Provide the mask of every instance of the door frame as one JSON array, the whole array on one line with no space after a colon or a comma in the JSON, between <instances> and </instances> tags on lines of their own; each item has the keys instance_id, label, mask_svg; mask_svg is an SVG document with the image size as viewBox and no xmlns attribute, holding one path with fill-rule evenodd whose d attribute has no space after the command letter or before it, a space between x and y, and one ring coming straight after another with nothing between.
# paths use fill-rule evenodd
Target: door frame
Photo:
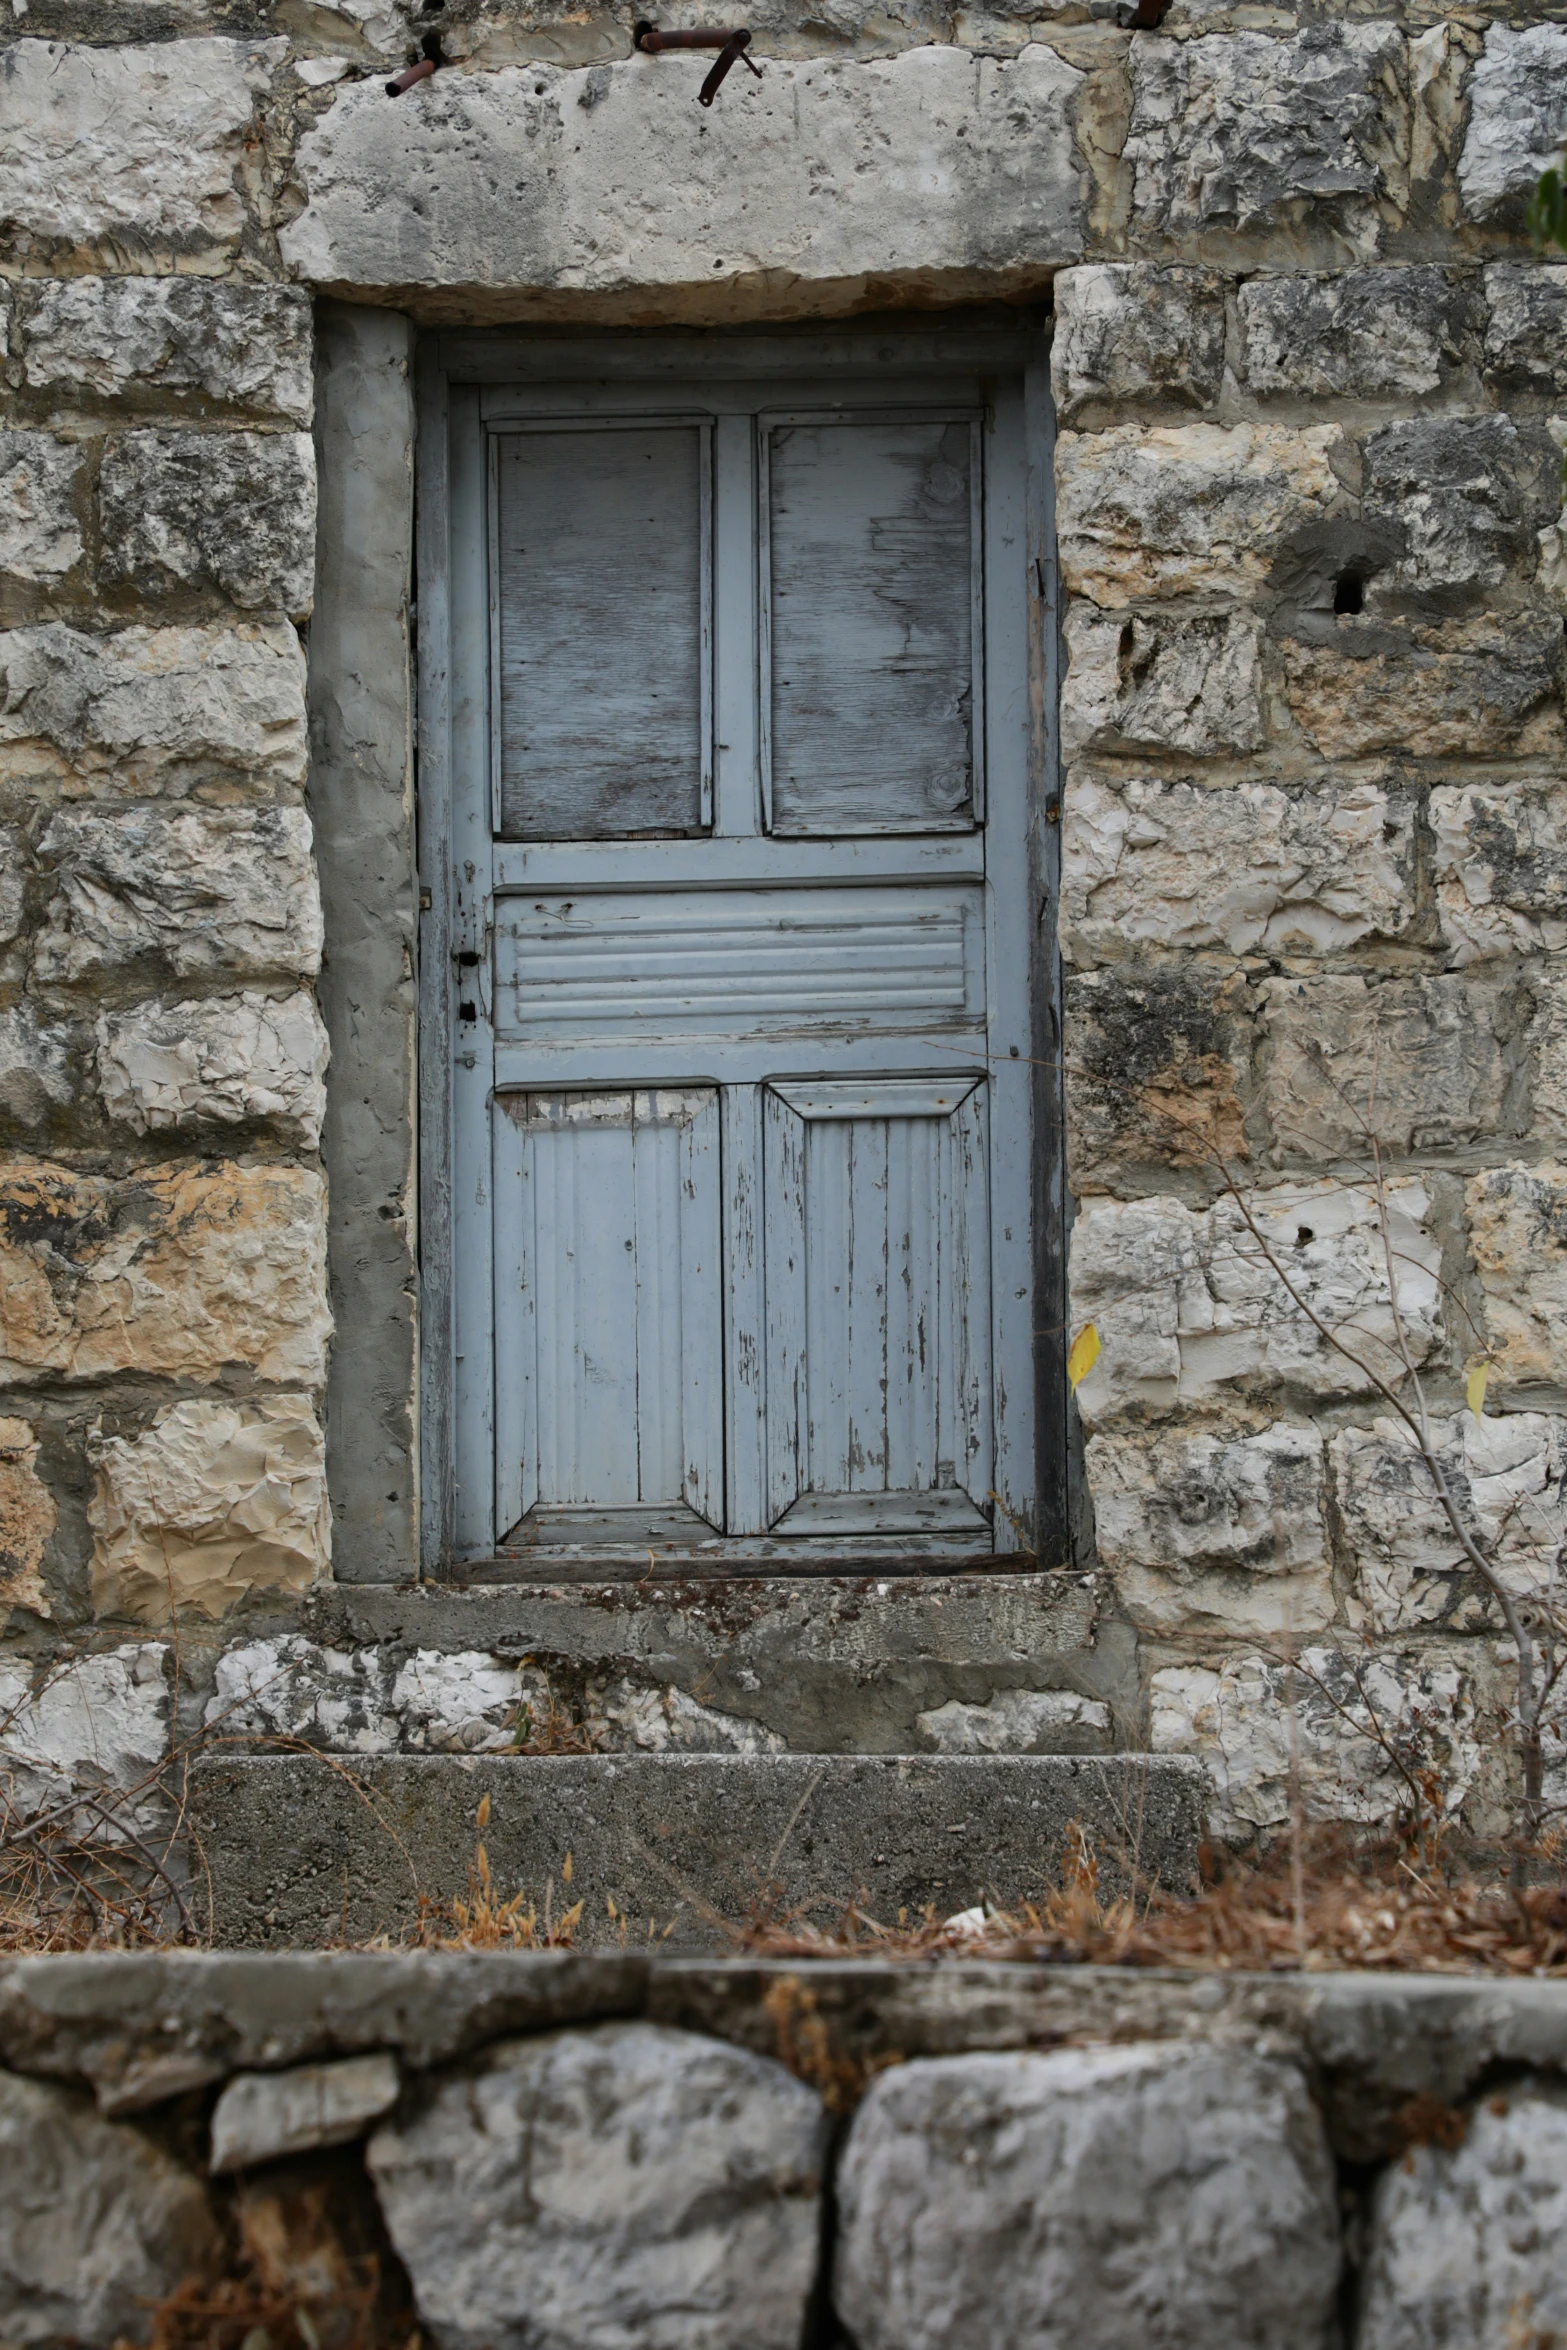
<instances>
[{"instance_id":1,"label":"door frame","mask_svg":"<svg viewBox=\"0 0 1567 2350\"><path fill-rule=\"evenodd\" d=\"M1032 1309L1024 1336L1034 1396L1032 1426L1011 1437L1033 1455L996 1483L1010 1488L1013 1548L993 1557L897 1557L897 1547L831 1539L734 1541L705 1562L709 1572L951 1572L955 1563L1017 1568L1068 1564L1068 1404L1064 1346L1066 1202L1060 1060L1061 996L1056 934L1060 849L1058 744L1059 602L1053 531L1053 420L1048 377L1048 319L967 312L939 322L918 314L865 324L733 330L436 330L422 336L418 353L416 814L420 895L418 1108L419 1170L421 1550L425 1578L522 1580L527 1568L517 1557L459 1560L455 1544L458 1365L453 1222L454 1143L459 1119L476 1114L460 1080L457 1004L481 968L489 937L489 838L471 861L453 834L453 726L489 731L489 711L465 707L473 682L452 673L453 582L450 389L500 381L689 378L694 372L751 377L779 370L861 377L949 368L1021 379L1028 787L1011 850L1021 867L1015 889L987 891L990 968L1027 963L1027 1040L993 1056L993 1072L1008 1059L1028 1059L1031 1234L997 1236L1013 1263L1014 1308ZM548 1575L615 1571L609 1560L566 1568L554 1557ZM489 643L489 613L454 614ZM489 1284L489 1266L463 1266L462 1278ZM1006 1351L996 1349L997 1386L1006 1378ZM646 1552L621 1567L645 1573Z\"/></svg>"}]
</instances>

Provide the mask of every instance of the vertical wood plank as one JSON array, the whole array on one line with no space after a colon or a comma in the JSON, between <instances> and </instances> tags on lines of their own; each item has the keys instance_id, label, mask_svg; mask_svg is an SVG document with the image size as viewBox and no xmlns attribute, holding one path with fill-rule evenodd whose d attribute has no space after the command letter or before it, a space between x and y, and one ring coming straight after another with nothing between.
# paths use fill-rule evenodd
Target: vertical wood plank
<instances>
[{"instance_id":1,"label":"vertical wood plank","mask_svg":"<svg viewBox=\"0 0 1567 2350\"><path fill-rule=\"evenodd\" d=\"M804 1238L806 1305L806 1384L807 1406L802 1485L808 1491L838 1493L850 1490L848 1427L848 1207L847 1122L809 1120L805 1125Z\"/></svg>"},{"instance_id":2,"label":"vertical wood plank","mask_svg":"<svg viewBox=\"0 0 1567 2350\"><path fill-rule=\"evenodd\" d=\"M422 345L418 362L419 428L416 488L418 583L418 877L420 886L418 1079L420 1308L419 1317L420 1573L435 1580L451 1571L455 1540L454 1487L455 1347L452 1284L453 1007L447 860L451 821L450 670L451 663L449 414L446 378L430 343Z\"/></svg>"},{"instance_id":3,"label":"vertical wood plank","mask_svg":"<svg viewBox=\"0 0 1567 2350\"><path fill-rule=\"evenodd\" d=\"M676 1390L680 1394L683 1446L682 1473L675 1489L714 1528L724 1528L724 1375L720 1187L721 1160L719 1106L716 1092L709 1092L678 1128L679 1162L675 1192L677 1223L673 1252L680 1267L679 1321L682 1360Z\"/></svg>"},{"instance_id":4,"label":"vertical wood plank","mask_svg":"<svg viewBox=\"0 0 1567 2350\"><path fill-rule=\"evenodd\" d=\"M535 1301L533 1279L533 1188L525 1096L502 1096L495 1104L493 1155L496 1225L495 1261L496 1471L496 1539L503 1539L537 1500L537 1448L533 1422L537 1382Z\"/></svg>"},{"instance_id":5,"label":"vertical wood plank","mask_svg":"<svg viewBox=\"0 0 1567 2350\"><path fill-rule=\"evenodd\" d=\"M760 1534L768 1525L768 1457L764 1440L768 1415L768 1365L763 1250L764 1184L763 1089L752 1083L721 1088L721 1164L723 1190L722 1287L725 1303L724 1383L725 1523L733 1535Z\"/></svg>"},{"instance_id":6,"label":"vertical wood plank","mask_svg":"<svg viewBox=\"0 0 1567 2350\"><path fill-rule=\"evenodd\" d=\"M757 690L757 558L754 540L758 522L754 473L754 429L751 417L730 415L716 419L714 439L714 628L716 768L715 831L722 837L755 837L761 826Z\"/></svg>"},{"instance_id":7,"label":"vertical wood plank","mask_svg":"<svg viewBox=\"0 0 1567 2350\"><path fill-rule=\"evenodd\" d=\"M799 1497L807 1481L809 1395L807 1386L808 1312L806 1293L806 1124L775 1092L764 1092L765 1178L766 1434L768 1481L768 1523L774 1523Z\"/></svg>"},{"instance_id":8,"label":"vertical wood plank","mask_svg":"<svg viewBox=\"0 0 1567 2350\"><path fill-rule=\"evenodd\" d=\"M630 1335L635 1349L634 1435L637 1464L635 1499L650 1502L680 1495L685 1485L683 1392L685 1367L681 1325L689 1271L681 1262L680 1188L684 1174L680 1127L658 1116L658 1097L640 1091L633 1096L631 1139L634 1196L635 1262L634 1318Z\"/></svg>"},{"instance_id":9,"label":"vertical wood plank","mask_svg":"<svg viewBox=\"0 0 1567 2350\"><path fill-rule=\"evenodd\" d=\"M879 1491L886 1488L889 1362L887 1307L889 1236L888 1197L889 1120L873 1118L848 1120L817 1130L838 1141L844 1170L845 1414L846 1490Z\"/></svg>"}]
</instances>

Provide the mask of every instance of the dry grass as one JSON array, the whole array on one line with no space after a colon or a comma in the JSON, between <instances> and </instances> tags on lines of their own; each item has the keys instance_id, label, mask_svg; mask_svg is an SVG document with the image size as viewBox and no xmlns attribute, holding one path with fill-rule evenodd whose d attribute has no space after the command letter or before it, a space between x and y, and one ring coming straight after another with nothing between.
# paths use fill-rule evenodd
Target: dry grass
<instances>
[{"instance_id":1,"label":"dry grass","mask_svg":"<svg viewBox=\"0 0 1567 2350\"><path fill-rule=\"evenodd\" d=\"M378 2250L356 2249L365 2232L335 2201L331 2186L320 2182L302 2187L243 2190L234 2204L222 2273L206 2278L191 2277L150 2309L149 2350L421 2350L406 2281L395 2260Z\"/></svg>"}]
</instances>

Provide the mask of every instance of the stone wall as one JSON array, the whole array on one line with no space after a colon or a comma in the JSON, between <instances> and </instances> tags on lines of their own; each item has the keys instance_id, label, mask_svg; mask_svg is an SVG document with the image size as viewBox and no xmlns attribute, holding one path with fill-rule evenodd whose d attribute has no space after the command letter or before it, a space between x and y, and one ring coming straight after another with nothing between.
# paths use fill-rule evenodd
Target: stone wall
<instances>
[{"instance_id":1,"label":"stone wall","mask_svg":"<svg viewBox=\"0 0 1567 2350\"><path fill-rule=\"evenodd\" d=\"M1277 2350L1391 2350L1446 2340L1547 2342L1567 2318L1555 2228L1567 2187L1567 1995L1562 1986L1303 1977L1186 1979L1005 1965L749 1964L484 1953L248 1960L181 1956L8 1962L0 1987L0 2326L9 2342L104 2345L147 2338L150 2304L245 2249L262 2287L324 2327L341 2322L367 2250L380 2256L386 2339L420 2326L438 2350L629 2341L692 2350L939 2350L956 2339Z\"/></svg>"},{"instance_id":2,"label":"stone wall","mask_svg":"<svg viewBox=\"0 0 1567 2350\"><path fill-rule=\"evenodd\" d=\"M546 0L25 0L8 23L0 75L0 240L5 358L0 474L0 1543L12 1677L87 1638L154 1751L179 1670L190 1720L263 1640L306 1639L294 1603L330 1571L396 1582L413 1563L411 1127L391 1119L387 1179L364 1180L371 1062L411 1101L404 508L380 514L377 689L345 703L340 616L320 633L309 810L305 645L316 578L312 299L322 294L427 321L773 319L1053 293L1065 685L1061 709L1072 1328L1094 1321L1103 1353L1080 1389L1097 1617L1072 1668L929 1684L922 1712L987 1749L1139 1743L1210 1764L1219 1826L1243 1832L1284 1816L1290 1711L1314 1802L1370 1818L1399 1801L1396 1776L1341 1701L1365 1641L1381 1713L1432 1741L1451 1799L1496 1822L1507 1665L1493 1609L1458 1556L1386 1411L1239 1246L1213 1153L1266 1190L1265 1230L1315 1311L1390 1345L1389 1278L1355 1114L1376 1131L1391 1192L1396 1292L1453 1475L1523 1591L1549 1571L1563 1528L1567 1164L1560 441L1567 436L1567 270L1530 255L1521 202L1567 120L1567 32L1548 7L1338 9L1177 0L1157 35L1124 31L1109 0L1031 0L1012 9L772 1L752 18L765 82L736 77L703 117L684 63L631 57L629 6L553 10ZM371 1409L327 1391L331 1330L323 1121L335 1179L330 1293L344 1318L401 1324ZM771 1734L744 1688L714 1707L672 1672L604 1700L722 1716L731 1747ZM516 1654L443 1638L473 1684L441 1695L453 1722L487 1724ZM356 929L355 834L367 829L400 921ZM449 64L395 105L382 82L434 29ZM375 806L320 794L356 761L379 779ZM1463 1411L1465 1366L1490 1358L1489 1417ZM323 580L353 502L333 474ZM407 1658L344 1666L386 1697ZM327 849L325 928L310 815Z\"/></svg>"}]
</instances>

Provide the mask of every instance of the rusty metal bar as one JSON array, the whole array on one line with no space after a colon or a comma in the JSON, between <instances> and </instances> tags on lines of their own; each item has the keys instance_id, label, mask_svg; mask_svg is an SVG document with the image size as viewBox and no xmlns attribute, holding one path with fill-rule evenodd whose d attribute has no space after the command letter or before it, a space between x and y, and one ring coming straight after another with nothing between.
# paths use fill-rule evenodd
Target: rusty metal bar
<instances>
[{"instance_id":1,"label":"rusty metal bar","mask_svg":"<svg viewBox=\"0 0 1567 2350\"><path fill-rule=\"evenodd\" d=\"M699 91L699 102L705 107L711 106L721 84L738 58L760 80L761 70L746 52L752 37L749 28L699 28L663 30L643 19L633 28L633 48L652 55L667 50L698 50L715 49L721 52Z\"/></svg>"},{"instance_id":2,"label":"rusty metal bar","mask_svg":"<svg viewBox=\"0 0 1567 2350\"><path fill-rule=\"evenodd\" d=\"M394 97L404 93L420 81L434 74L437 69L435 61L427 58L409 67L385 83L387 94Z\"/></svg>"}]
</instances>

